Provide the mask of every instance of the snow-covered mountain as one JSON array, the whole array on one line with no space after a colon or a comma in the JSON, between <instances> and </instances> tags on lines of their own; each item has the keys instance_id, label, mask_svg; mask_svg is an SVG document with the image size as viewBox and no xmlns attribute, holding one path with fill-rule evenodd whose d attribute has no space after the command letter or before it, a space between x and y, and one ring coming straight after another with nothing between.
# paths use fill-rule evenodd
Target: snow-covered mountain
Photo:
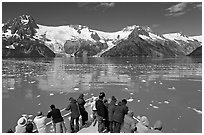
<instances>
[{"instance_id":1,"label":"snow-covered mountain","mask_svg":"<svg viewBox=\"0 0 204 135\"><path fill-rule=\"evenodd\" d=\"M198 47L201 46L200 38L196 37L189 37L183 34L179 33L173 33L161 35L152 31L149 27L145 27L136 25L128 26L116 32L105 32L97 30L90 29L89 27L81 25L52 26L47 26L36 24L34 20L31 16L27 15L23 15L2 25L2 32L3 48L7 49L8 54L12 54L10 50L14 50L19 47L24 50L23 53L29 50L37 50L32 48L33 44L43 47L45 53L46 52L52 50L56 54L63 53L72 56L81 56L85 55L92 56L158 56L170 56L187 55L189 54ZM25 47L25 41L27 45ZM27 46L29 41L29 47Z\"/></svg>"}]
</instances>

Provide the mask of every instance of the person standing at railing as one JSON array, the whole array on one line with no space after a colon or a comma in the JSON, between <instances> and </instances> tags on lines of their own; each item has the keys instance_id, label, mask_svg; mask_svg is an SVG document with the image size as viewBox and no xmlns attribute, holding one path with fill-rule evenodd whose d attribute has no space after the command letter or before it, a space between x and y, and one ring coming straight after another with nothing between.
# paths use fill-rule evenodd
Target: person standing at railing
<instances>
[{"instance_id":1,"label":"person standing at railing","mask_svg":"<svg viewBox=\"0 0 204 135\"><path fill-rule=\"evenodd\" d=\"M69 104L65 110L69 111L70 109L71 111L71 120L70 121L71 133L74 133L79 131L79 119L80 113L79 108L77 102L74 98L70 97L72 98L69 98L70 103ZM76 124L76 127L74 124L74 120ZM75 127L77 128L75 130L74 126Z\"/></svg>"},{"instance_id":2,"label":"person standing at railing","mask_svg":"<svg viewBox=\"0 0 204 135\"><path fill-rule=\"evenodd\" d=\"M37 114L37 115L34 119L33 121L35 124L37 128L39 134L40 133L46 133L47 132L46 125L46 121L47 117L43 116L42 112L39 111Z\"/></svg>"},{"instance_id":3,"label":"person standing at railing","mask_svg":"<svg viewBox=\"0 0 204 135\"><path fill-rule=\"evenodd\" d=\"M112 96L111 102L110 103L108 107L108 112L109 126L110 132L113 133L113 114L115 110L117 98L116 100L115 96Z\"/></svg>"},{"instance_id":4,"label":"person standing at railing","mask_svg":"<svg viewBox=\"0 0 204 135\"><path fill-rule=\"evenodd\" d=\"M52 120L55 133L63 133L63 129L65 133L66 131L66 127L65 127L63 118L59 109L54 107L56 106L52 104L51 107L50 105L51 111L47 114L47 118L51 118L52 116Z\"/></svg>"},{"instance_id":5,"label":"person standing at railing","mask_svg":"<svg viewBox=\"0 0 204 135\"><path fill-rule=\"evenodd\" d=\"M96 122L97 122L96 115L97 114L96 105L95 106L96 102L96 100L99 98L93 97L92 96L91 103L92 117L92 121L94 122L93 126L95 126Z\"/></svg>"},{"instance_id":6,"label":"person standing at railing","mask_svg":"<svg viewBox=\"0 0 204 135\"><path fill-rule=\"evenodd\" d=\"M106 106L104 104L103 100L105 96L105 94L106 93L102 92L99 94L99 98L96 102L97 115L98 127L98 132L101 133L105 130L105 119L107 118L108 112L106 112Z\"/></svg>"},{"instance_id":7,"label":"person standing at railing","mask_svg":"<svg viewBox=\"0 0 204 135\"><path fill-rule=\"evenodd\" d=\"M86 111L84 106L86 102L84 99L84 95L82 94L80 94L78 100L77 98L77 102L79 106L80 113L82 117L82 127L85 126L86 122L88 119L88 115L87 111Z\"/></svg>"},{"instance_id":8,"label":"person standing at railing","mask_svg":"<svg viewBox=\"0 0 204 135\"><path fill-rule=\"evenodd\" d=\"M113 123L114 127L113 132L116 133L120 133L122 123L123 123L125 115L126 114L128 113L128 107L126 106L127 102L126 98L125 100L124 98L121 103L122 104L118 104L115 109L113 116Z\"/></svg>"}]
</instances>

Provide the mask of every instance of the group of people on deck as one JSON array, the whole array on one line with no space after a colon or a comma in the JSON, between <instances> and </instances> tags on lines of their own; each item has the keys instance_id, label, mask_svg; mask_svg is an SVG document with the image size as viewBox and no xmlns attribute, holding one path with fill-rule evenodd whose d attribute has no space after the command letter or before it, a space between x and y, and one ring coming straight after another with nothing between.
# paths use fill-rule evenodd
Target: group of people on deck
<instances>
[{"instance_id":1,"label":"group of people on deck","mask_svg":"<svg viewBox=\"0 0 204 135\"><path fill-rule=\"evenodd\" d=\"M48 133L46 126L47 118L52 118L52 122L54 131L56 133L63 133L67 132L67 129L65 125L63 117L62 117L60 109L56 108L54 104L53 103L50 107L51 110L48 112L47 116L44 116L42 112L38 112L36 116L33 120L30 119L28 115L23 116L17 121L17 125L14 132L17 133L32 133L36 132L41 133ZM69 99L70 103L69 104L65 109L65 110L69 111L71 110L70 129L72 133L79 131L79 116L83 117L82 118L82 126L81 128L85 127L87 123L86 122L88 119L88 114L84 107L85 103L84 96L83 94L80 94L78 99L76 101L74 98L70 97ZM10 129L6 132L11 133L14 131L11 129ZM33 131L35 125L37 129L37 131ZM74 125L74 121L75 121L76 125Z\"/></svg>"},{"instance_id":2,"label":"group of people on deck","mask_svg":"<svg viewBox=\"0 0 204 135\"><path fill-rule=\"evenodd\" d=\"M162 129L162 123L160 120L156 121L156 122L153 128L149 128L149 122L146 116L141 116L143 117L139 118L138 123L134 118L134 112L128 109L126 105L128 100L124 99L116 104L117 100L113 95L110 102L110 104L105 98L105 93L101 92L98 97L99 98L94 98L91 106L93 113L93 117L94 125L93 123L94 126L97 120L98 124L98 132L101 133L107 132L114 133L121 133L119 132L128 133L132 133L136 132L141 133L160 133Z\"/></svg>"},{"instance_id":3,"label":"group of people on deck","mask_svg":"<svg viewBox=\"0 0 204 135\"><path fill-rule=\"evenodd\" d=\"M138 123L134 118L134 112L128 109L127 104L127 100L123 99L116 104L117 100L114 95L109 102L105 97L105 92L100 92L98 97L92 97L91 103L92 114L92 118L91 122L94 127L98 122L98 133L121 133L119 132L127 133L132 133L136 132L141 133L160 133L162 129L162 121L156 121L156 122L153 128L149 128L149 122L146 116L140 117ZM17 125L15 128L15 133L34 133L33 129L35 124L38 133L47 133L46 122L48 118L52 118L53 128L55 133L64 133L68 131L65 125L64 120L61 114L61 111L52 104L49 109L51 109L45 117L42 113L43 112L39 112L33 120L29 120L29 117L23 116L17 121ZM77 100L72 97L69 98L69 105L64 109L71 112L70 129L71 133L76 133L82 128L88 126L88 113L84 106L87 103L84 99L84 95L80 94ZM82 119L81 126L79 128L79 119L80 115ZM8 132L12 133L12 130L8 130Z\"/></svg>"}]
</instances>

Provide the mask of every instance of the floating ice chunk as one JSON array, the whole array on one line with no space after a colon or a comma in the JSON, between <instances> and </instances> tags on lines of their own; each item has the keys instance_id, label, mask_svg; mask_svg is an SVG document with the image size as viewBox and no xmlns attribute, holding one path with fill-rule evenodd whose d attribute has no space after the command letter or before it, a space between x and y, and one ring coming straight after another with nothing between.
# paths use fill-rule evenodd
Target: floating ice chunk
<instances>
[{"instance_id":1,"label":"floating ice chunk","mask_svg":"<svg viewBox=\"0 0 204 135\"><path fill-rule=\"evenodd\" d=\"M41 104L42 103L37 104L40 106Z\"/></svg>"},{"instance_id":2,"label":"floating ice chunk","mask_svg":"<svg viewBox=\"0 0 204 135\"><path fill-rule=\"evenodd\" d=\"M92 96L95 94L91 93L91 97Z\"/></svg>"},{"instance_id":3,"label":"floating ice chunk","mask_svg":"<svg viewBox=\"0 0 204 135\"><path fill-rule=\"evenodd\" d=\"M42 95L38 95L36 97L38 98Z\"/></svg>"},{"instance_id":4,"label":"floating ice chunk","mask_svg":"<svg viewBox=\"0 0 204 135\"><path fill-rule=\"evenodd\" d=\"M169 104L169 101L164 101L164 103Z\"/></svg>"},{"instance_id":5,"label":"floating ice chunk","mask_svg":"<svg viewBox=\"0 0 204 135\"><path fill-rule=\"evenodd\" d=\"M135 93L130 93L130 95L133 95Z\"/></svg>"},{"instance_id":6,"label":"floating ice chunk","mask_svg":"<svg viewBox=\"0 0 204 135\"><path fill-rule=\"evenodd\" d=\"M142 100L137 100L137 102L140 102Z\"/></svg>"},{"instance_id":7,"label":"floating ice chunk","mask_svg":"<svg viewBox=\"0 0 204 135\"><path fill-rule=\"evenodd\" d=\"M29 83L35 83L37 81L32 81Z\"/></svg>"},{"instance_id":8,"label":"floating ice chunk","mask_svg":"<svg viewBox=\"0 0 204 135\"><path fill-rule=\"evenodd\" d=\"M152 106L153 108L158 109L160 107L156 106Z\"/></svg>"},{"instance_id":9,"label":"floating ice chunk","mask_svg":"<svg viewBox=\"0 0 204 135\"><path fill-rule=\"evenodd\" d=\"M154 106L151 104L149 104L149 106Z\"/></svg>"},{"instance_id":10,"label":"floating ice chunk","mask_svg":"<svg viewBox=\"0 0 204 135\"><path fill-rule=\"evenodd\" d=\"M192 108L193 110L199 114L202 114L202 111L195 108Z\"/></svg>"},{"instance_id":11,"label":"floating ice chunk","mask_svg":"<svg viewBox=\"0 0 204 135\"><path fill-rule=\"evenodd\" d=\"M128 90L128 88L125 88L125 90Z\"/></svg>"},{"instance_id":12,"label":"floating ice chunk","mask_svg":"<svg viewBox=\"0 0 204 135\"><path fill-rule=\"evenodd\" d=\"M146 80L142 80L141 82L146 82Z\"/></svg>"},{"instance_id":13,"label":"floating ice chunk","mask_svg":"<svg viewBox=\"0 0 204 135\"><path fill-rule=\"evenodd\" d=\"M78 88L74 88L74 91L78 91L80 89Z\"/></svg>"},{"instance_id":14,"label":"floating ice chunk","mask_svg":"<svg viewBox=\"0 0 204 135\"><path fill-rule=\"evenodd\" d=\"M200 92L202 90L196 90Z\"/></svg>"},{"instance_id":15,"label":"floating ice chunk","mask_svg":"<svg viewBox=\"0 0 204 135\"><path fill-rule=\"evenodd\" d=\"M162 104L163 103L159 101L158 104Z\"/></svg>"},{"instance_id":16,"label":"floating ice chunk","mask_svg":"<svg viewBox=\"0 0 204 135\"><path fill-rule=\"evenodd\" d=\"M131 102L135 99L131 98L126 101Z\"/></svg>"},{"instance_id":17,"label":"floating ice chunk","mask_svg":"<svg viewBox=\"0 0 204 135\"><path fill-rule=\"evenodd\" d=\"M159 85L160 83L160 85L164 83L160 82Z\"/></svg>"},{"instance_id":18,"label":"floating ice chunk","mask_svg":"<svg viewBox=\"0 0 204 135\"><path fill-rule=\"evenodd\" d=\"M176 119L180 119L182 117L180 116Z\"/></svg>"},{"instance_id":19,"label":"floating ice chunk","mask_svg":"<svg viewBox=\"0 0 204 135\"><path fill-rule=\"evenodd\" d=\"M171 90L175 90L175 87L170 87L167 89Z\"/></svg>"},{"instance_id":20,"label":"floating ice chunk","mask_svg":"<svg viewBox=\"0 0 204 135\"><path fill-rule=\"evenodd\" d=\"M14 90L14 88L7 88L10 90Z\"/></svg>"},{"instance_id":21,"label":"floating ice chunk","mask_svg":"<svg viewBox=\"0 0 204 135\"><path fill-rule=\"evenodd\" d=\"M51 93L48 95L52 96L55 94Z\"/></svg>"}]
</instances>

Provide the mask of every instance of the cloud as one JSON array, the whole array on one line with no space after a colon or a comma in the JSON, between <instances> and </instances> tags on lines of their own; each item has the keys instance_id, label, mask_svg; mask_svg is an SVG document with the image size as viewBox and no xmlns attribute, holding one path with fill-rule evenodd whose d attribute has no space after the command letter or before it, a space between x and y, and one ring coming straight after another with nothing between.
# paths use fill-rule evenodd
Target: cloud
<instances>
[{"instance_id":1,"label":"cloud","mask_svg":"<svg viewBox=\"0 0 204 135\"><path fill-rule=\"evenodd\" d=\"M185 8L186 8L188 3L179 3L177 4L172 6L166 9L168 12L169 13L165 15L167 16L178 16L182 15L186 13Z\"/></svg>"},{"instance_id":2,"label":"cloud","mask_svg":"<svg viewBox=\"0 0 204 135\"><path fill-rule=\"evenodd\" d=\"M200 10L202 10L202 3L200 4L198 4L193 7Z\"/></svg>"},{"instance_id":3,"label":"cloud","mask_svg":"<svg viewBox=\"0 0 204 135\"><path fill-rule=\"evenodd\" d=\"M175 16L173 17L177 16L180 16L186 14L189 10L190 12L193 8L196 9L202 9L202 3L194 2L195 3L191 2L181 2L183 3L179 3L170 7L165 10L169 12L165 15L168 16Z\"/></svg>"},{"instance_id":4,"label":"cloud","mask_svg":"<svg viewBox=\"0 0 204 135\"><path fill-rule=\"evenodd\" d=\"M93 10L100 10L104 11L109 8L113 8L115 5L115 3L113 2L79 2L78 1L77 6L81 8L81 7L85 7L86 9Z\"/></svg>"},{"instance_id":5,"label":"cloud","mask_svg":"<svg viewBox=\"0 0 204 135\"><path fill-rule=\"evenodd\" d=\"M115 3L113 2L102 2L97 6L108 8L114 7L115 5Z\"/></svg>"},{"instance_id":6,"label":"cloud","mask_svg":"<svg viewBox=\"0 0 204 135\"><path fill-rule=\"evenodd\" d=\"M157 24L153 24L151 25L150 26L150 27L155 28L159 27L161 25Z\"/></svg>"}]
</instances>

